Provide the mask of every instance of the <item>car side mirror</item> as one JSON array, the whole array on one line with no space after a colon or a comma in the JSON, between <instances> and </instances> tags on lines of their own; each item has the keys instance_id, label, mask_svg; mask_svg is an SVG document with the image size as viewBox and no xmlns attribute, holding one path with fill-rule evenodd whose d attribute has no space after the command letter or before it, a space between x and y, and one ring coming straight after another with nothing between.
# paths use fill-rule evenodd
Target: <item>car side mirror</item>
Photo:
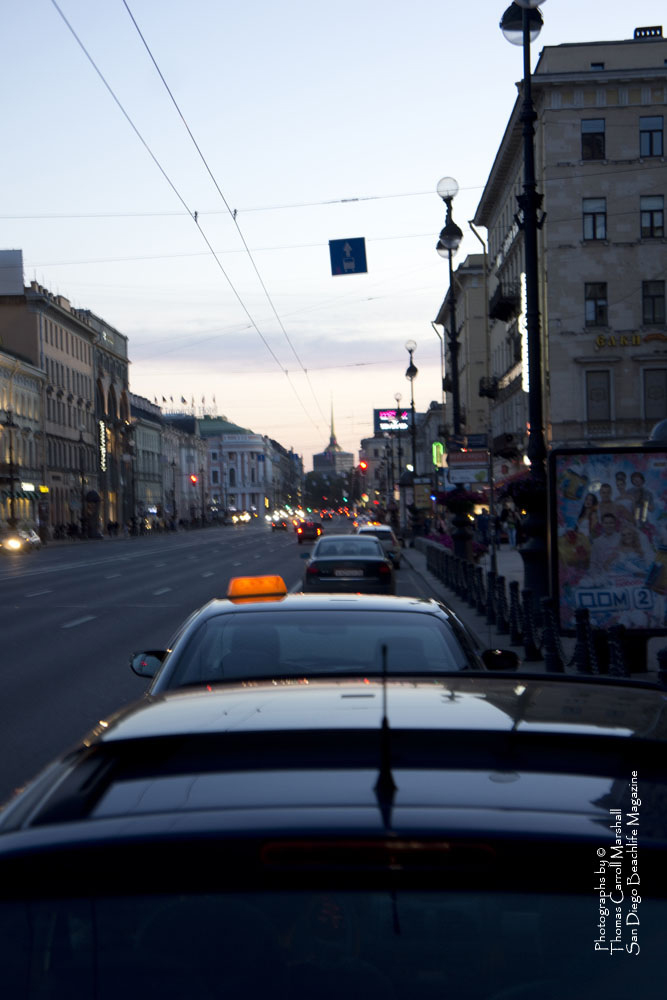
<instances>
[{"instance_id":1,"label":"car side mirror","mask_svg":"<svg viewBox=\"0 0 667 1000\"><path fill-rule=\"evenodd\" d=\"M519 656L514 650L500 649L487 649L482 652L481 657L488 670L495 671L516 671L519 667L521 662Z\"/></svg>"},{"instance_id":2,"label":"car side mirror","mask_svg":"<svg viewBox=\"0 0 667 1000\"><path fill-rule=\"evenodd\" d=\"M152 678L156 675L162 664L167 654L166 650L152 650L132 654L130 661L130 665L134 673L141 677Z\"/></svg>"}]
</instances>

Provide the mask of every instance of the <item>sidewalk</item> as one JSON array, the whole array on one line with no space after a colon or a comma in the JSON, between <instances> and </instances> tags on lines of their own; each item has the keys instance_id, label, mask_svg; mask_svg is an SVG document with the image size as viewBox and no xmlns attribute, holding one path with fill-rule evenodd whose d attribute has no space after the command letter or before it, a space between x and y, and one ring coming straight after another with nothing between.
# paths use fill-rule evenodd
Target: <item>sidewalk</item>
<instances>
[{"instance_id":1,"label":"sidewalk","mask_svg":"<svg viewBox=\"0 0 667 1000\"><path fill-rule=\"evenodd\" d=\"M405 547L401 558L420 575L442 602L450 607L478 638L484 648L514 648L522 659L524 654L523 646L511 646L509 635L498 633L495 628L486 621L486 616L480 614L456 593L445 586L441 580L428 570L426 554L418 549ZM520 590L523 586L524 566L520 553L508 545L504 545L497 550L497 576L505 576L506 588L513 579L519 582ZM657 651L667 646L667 637L661 636L649 640L647 648L647 672L633 672L633 678L657 680ZM561 636L560 641L567 661L574 652L575 638ZM539 672L545 671L544 659L526 662L526 669ZM490 568L490 554L486 554L479 562L486 573Z\"/></svg>"}]
</instances>

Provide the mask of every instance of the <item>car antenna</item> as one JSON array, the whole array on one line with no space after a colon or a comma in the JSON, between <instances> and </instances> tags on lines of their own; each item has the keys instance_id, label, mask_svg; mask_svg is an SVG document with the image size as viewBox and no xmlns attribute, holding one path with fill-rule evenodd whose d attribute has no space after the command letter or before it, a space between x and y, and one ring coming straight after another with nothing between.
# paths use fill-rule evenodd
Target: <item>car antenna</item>
<instances>
[{"instance_id":1,"label":"car antenna","mask_svg":"<svg viewBox=\"0 0 667 1000\"><path fill-rule=\"evenodd\" d=\"M391 733L387 713L387 646L384 642L381 648L382 664L383 717L382 722L380 744L380 771L374 789L384 824L387 830L391 830L391 815L395 794L397 787L393 779L390 757L390 739Z\"/></svg>"}]
</instances>

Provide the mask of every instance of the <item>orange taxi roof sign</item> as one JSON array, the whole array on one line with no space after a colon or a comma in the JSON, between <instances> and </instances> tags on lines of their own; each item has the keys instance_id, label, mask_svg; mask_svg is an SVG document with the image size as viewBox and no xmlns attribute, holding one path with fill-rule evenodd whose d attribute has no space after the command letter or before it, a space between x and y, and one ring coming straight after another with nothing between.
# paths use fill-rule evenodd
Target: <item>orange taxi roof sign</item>
<instances>
[{"instance_id":1,"label":"orange taxi roof sign","mask_svg":"<svg viewBox=\"0 0 667 1000\"><path fill-rule=\"evenodd\" d=\"M248 601L267 600L273 600L286 596L287 592L286 584L280 575L267 575L263 576L245 576L232 578L228 584L227 597L231 600L244 600Z\"/></svg>"}]
</instances>

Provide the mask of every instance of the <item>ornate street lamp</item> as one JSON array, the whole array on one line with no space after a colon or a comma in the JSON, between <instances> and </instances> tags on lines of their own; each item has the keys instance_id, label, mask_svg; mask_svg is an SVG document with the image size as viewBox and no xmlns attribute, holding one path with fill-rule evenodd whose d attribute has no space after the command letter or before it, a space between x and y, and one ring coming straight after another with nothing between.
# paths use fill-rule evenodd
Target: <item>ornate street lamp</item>
<instances>
[{"instance_id":1,"label":"ornate street lamp","mask_svg":"<svg viewBox=\"0 0 667 1000\"><path fill-rule=\"evenodd\" d=\"M453 409L453 428L455 440L454 445L456 450L461 449L461 428L458 354L459 346L456 319L456 302L452 260L461 242L463 234L452 218L452 202L459 189L457 181L450 177L444 177L438 182L437 192L447 206L446 223L440 234L436 248L439 255L448 258L449 277L450 327L448 334L448 339L452 372L451 376Z\"/></svg>"},{"instance_id":2,"label":"ornate street lamp","mask_svg":"<svg viewBox=\"0 0 667 1000\"><path fill-rule=\"evenodd\" d=\"M413 476L417 475L416 452L416 428L414 398L414 381L418 374L418 370L413 361L413 354L417 345L414 340L407 340L405 347L409 354L409 365L404 376L410 381L411 397L411 429L412 451L412 466Z\"/></svg>"},{"instance_id":3,"label":"ornate street lamp","mask_svg":"<svg viewBox=\"0 0 667 1000\"><path fill-rule=\"evenodd\" d=\"M536 189L534 142L536 114L532 98L530 45L538 36L544 21L538 8L545 0L518 0L504 12L500 25L503 34L511 43L523 46L523 99L520 117L523 128L524 185L522 194L517 197L520 211L519 227L523 233L526 286L526 334L527 342L529 431L527 453L530 464L530 485L522 502L528 513L525 529L527 541L520 551L524 562L525 588L531 590L536 603L549 592L546 511L547 501L546 444L544 435L537 232L545 218L537 219L543 199Z\"/></svg>"}]
</instances>

